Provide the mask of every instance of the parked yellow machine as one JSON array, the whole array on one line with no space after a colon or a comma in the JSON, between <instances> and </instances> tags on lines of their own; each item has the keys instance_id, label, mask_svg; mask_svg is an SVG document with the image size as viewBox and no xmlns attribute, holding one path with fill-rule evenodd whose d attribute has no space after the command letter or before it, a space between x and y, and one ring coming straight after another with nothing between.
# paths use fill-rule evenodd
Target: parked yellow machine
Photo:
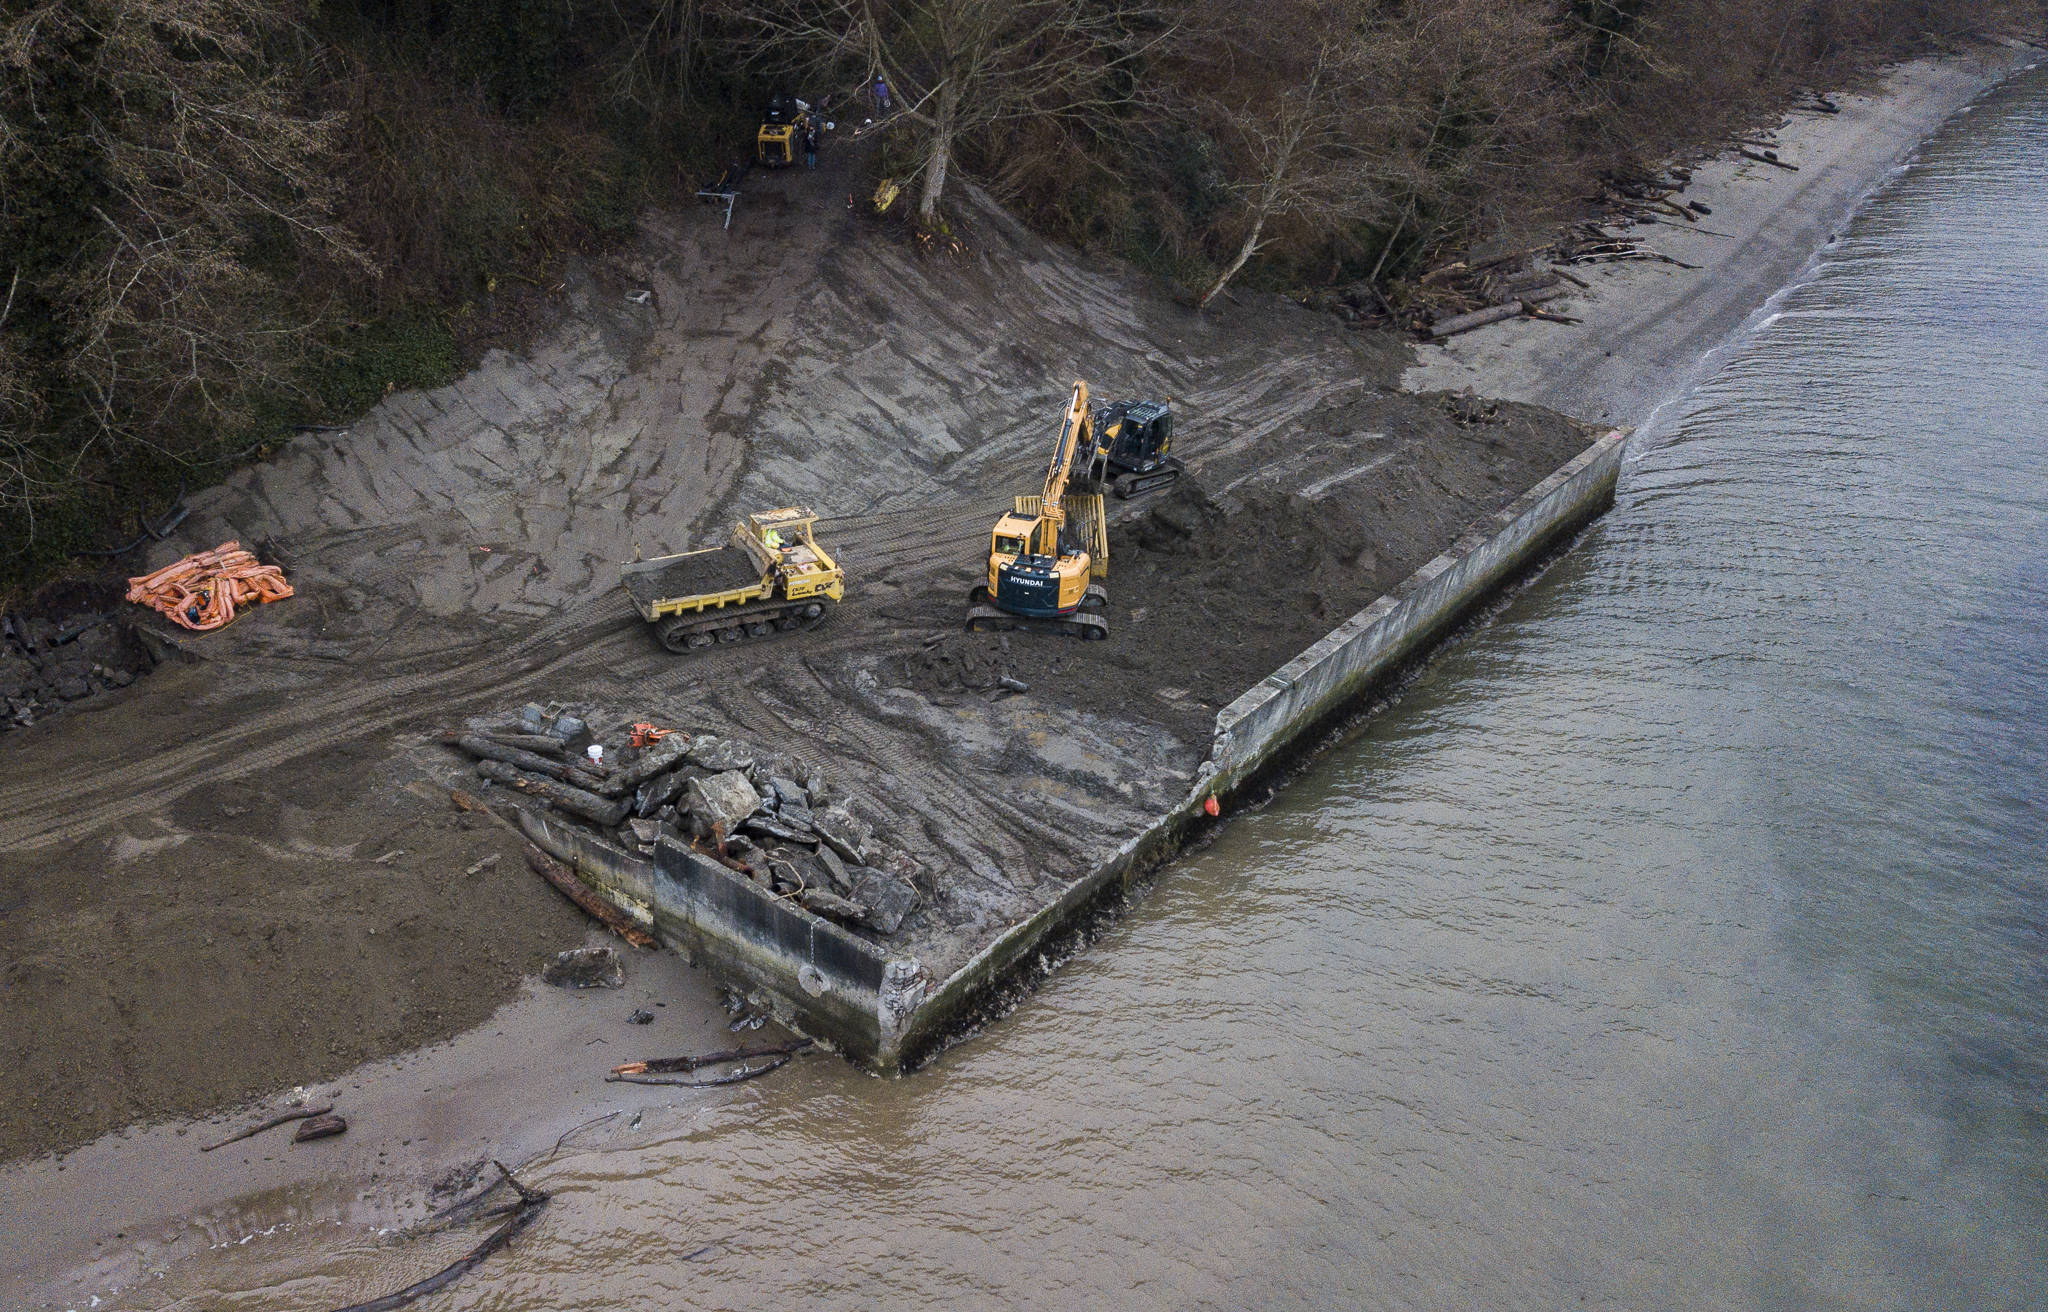
<instances>
[{"instance_id":1,"label":"parked yellow machine","mask_svg":"<svg viewBox=\"0 0 2048 1312\"><path fill-rule=\"evenodd\" d=\"M621 583L641 617L652 625L665 648L680 653L817 625L844 593L844 572L813 535L817 517L809 508L791 507L752 513L736 525L728 544L623 565Z\"/></svg>"},{"instance_id":2,"label":"parked yellow machine","mask_svg":"<svg viewBox=\"0 0 2048 1312\"><path fill-rule=\"evenodd\" d=\"M778 93L770 101L763 114L763 120L757 132L757 159L761 164L772 168L789 166L795 163L800 153L803 133L813 122L813 111L803 102L783 93Z\"/></svg>"}]
</instances>

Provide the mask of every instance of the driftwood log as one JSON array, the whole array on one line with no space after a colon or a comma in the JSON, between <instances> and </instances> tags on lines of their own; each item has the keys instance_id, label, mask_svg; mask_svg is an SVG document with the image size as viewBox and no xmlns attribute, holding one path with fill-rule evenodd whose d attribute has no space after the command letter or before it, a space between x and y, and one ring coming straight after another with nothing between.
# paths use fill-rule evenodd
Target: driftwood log
<instances>
[{"instance_id":1,"label":"driftwood log","mask_svg":"<svg viewBox=\"0 0 2048 1312\"><path fill-rule=\"evenodd\" d=\"M1441 339L1518 316L1522 313L1520 301L1494 305L1472 312L1454 316L1434 323L1429 329L1431 338Z\"/></svg>"},{"instance_id":2,"label":"driftwood log","mask_svg":"<svg viewBox=\"0 0 2048 1312\"><path fill-rule=\"evenodd\" d=\"M269 1118L212 1144L202 1146L200 1151L207 1152L247 1139L270 1129L292 1122L326 1115L333 1111L333 1104L324 1104L319 1106L283 1113Z\"/></svg>"},{"instance_id":3,"label":"driftwood log","mask_svg":"<svg viewBox=\"0 0 2048 1312\"><path fill-rule=\"evenodd\" d=\"M1738 146L1737 154L1756 162L1768 164L1789 171L1799 171L1798 167L1777 157L1775 152L1761 152Z\"/></svg>"},{"instance_id":4,"label":"driftwood log","mask_svg":"<svg viewBox=\"0 0 2048 1312\"><path fill-rule=\"evenodd\" d=\"M348 1127L345 1118L332 1114L322 1114L306 1118L292 1138L295 1143L308 1142L345 1133Z\"/></svg>"},{"instance_id":5,"label":"driftwood log","mask_svg":"<svg viewBox=\"0 0 2048 1312\"><path fill-rule=\"evenodd\" d=\"M735 1084L764 1076L781 1068L793 1060L791 1055L780 1055L759 1067L744 1066L726 1074L699 1079L627 1074L607 1074L606 1082L625 1082L648 1085L689 1088L705 1088Z\"/></svg>"},{"instance_id":6,"label":"driftwood log","mask_svg":"<svg viewBox=\"0 0 2048 1312\"><path fill-rule=\"evenodd\" d=\"M1560 289L1538 293L1437 322L1430 327L1430 337L1440 339L1493 323L1527 314L1534 305L1557 299L1566 294Z\"/></svg>"},{"instance_id":7,"label":"driftwood log","mask_svg":"<svg viewBox=\"0 0 2048 1312\"><path fill-rule=\"evenodd\" d=\"M655 939L623 912L593 893L562 864L530 842L525 845L526 860L532 869L546 879L576 905L635 946L649 948L656 946Z\"/></svg>"},{"instance_id":8,"label":"driftwood log","mask_svg":"<svg viewBox=\"0 0 2048 1312\"><path fill-rule=\"evenodd\" d=\"M502 1248L535 1219L550 1197L548 1193L522 1185L503 1164L493 1161L494 1165L519 1196L519 1204L506 1221L460 1258L432 1276L405 1288L369 1301L350 1305L335 1312L391 1312L448 1286Z\"/></svg>"},{"instance_id":9,"label":"driftwood log","mask_svg":"<svg viewBox=\"0 0 2048 1312\"><path fill-rule=\"evenodd\" d=\"M548 735L498 730L486 731L484 736L504 746L517 748L554 758L564 758L567 754L567 746L562 740Z\"/></svg>"},{"instance_id":10,"label":"driftwood log","mask_svg":"<svg viewBox=\"0 0 2048 1312\"><path fill-rule=\"evenodd\" d=\"M496 759L479 759L476 768L479 776L548 802L563 811L605 828L615 827L622 822L630 806L630 802L608 800L584 789L517 768Z\"/></svg>"},{"instance_id":11,"label":"driftwood log","mask_svg":"<svg viewBox=\"0 0 2048 1312\"><path fill-rule=\"evenodd\" d=\"M814 1046L813 1040L805 1038L782 1044L746 1049L725 1050L702 1054L672 1058L660 1058L622 1064L613 1068L610 1073L615 1076L676 1073L694 1071L702 1066L742 1061L757 1057L785 1056L803 1052Z\"/></svg>"}]
</instances>

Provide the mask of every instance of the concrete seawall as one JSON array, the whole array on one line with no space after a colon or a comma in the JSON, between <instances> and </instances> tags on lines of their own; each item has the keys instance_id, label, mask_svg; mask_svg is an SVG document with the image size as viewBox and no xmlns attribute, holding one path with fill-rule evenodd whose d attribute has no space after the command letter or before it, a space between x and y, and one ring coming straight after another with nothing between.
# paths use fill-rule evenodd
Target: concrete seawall
<instances>
[{"instance_id":1,"label":"concrete seawall","mask_svg":"<svg viewBox=\"0 0 2048 1312\"><path fill-rule=\"evenodd\" d=\"M537 844L573 866L588 884L651 927L660 941L740 985L785 1023L880 1071L913 1066L1002 995L1005 982L1044 944L1180 850L1196 831L1213 822L1204 809L1211 797L1224 807L1271 771L1310 748L1370 692L1426 653L1479 604L1515 579L1612 503L1626 434L1608 434L1501 511L1476 523L1451 547L1218 713L1211 750L1187 796L1031 916L1013 925L951 976L938 981L914 958L896 956L669 840L648 860L533 812L521 813L521 827Z\"/></svg>"}]
</instances>

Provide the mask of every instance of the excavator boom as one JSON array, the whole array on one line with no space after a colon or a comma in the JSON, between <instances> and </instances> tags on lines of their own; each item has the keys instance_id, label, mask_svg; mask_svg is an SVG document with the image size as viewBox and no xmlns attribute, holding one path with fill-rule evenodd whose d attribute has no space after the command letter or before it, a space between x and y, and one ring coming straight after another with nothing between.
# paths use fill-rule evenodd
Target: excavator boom
<instances>
[{"instance_id":1,"label":"excavator boom","mask_svg":"<svg viewBox=\"0 0 2048 1312\"><path fill-rule=\"evenodd\" d=\"M1106 591L1093 580L1107 571L1106 534L1101 532L1100 458L1086 383L1077 380L1064 413L1039 498L1018 497L1014 509L999 519L992 534L986 584L977 586L970 598L969 629L1039 629L1089 638L1107 637ZM1065 540L1070 512L1089 528L1087 544Z\"/></svg>"}]
</instances>

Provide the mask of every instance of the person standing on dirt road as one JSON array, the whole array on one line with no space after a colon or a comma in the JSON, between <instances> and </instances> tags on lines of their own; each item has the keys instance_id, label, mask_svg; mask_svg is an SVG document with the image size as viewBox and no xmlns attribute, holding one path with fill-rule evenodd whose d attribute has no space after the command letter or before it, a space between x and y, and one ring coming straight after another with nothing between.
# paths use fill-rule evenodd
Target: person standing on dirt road
<instances>
[{"instance_id":1,"label":"person standing on dirt road","mask_svg":"<svg viewBox=\"0 0 2048 1312\"><path fill-rule=\"evenodd\" d=\"M817 168L818 126L814 119L807 118L803 131L802 143L808 169Z\"/></svg>"}]
</instances>

